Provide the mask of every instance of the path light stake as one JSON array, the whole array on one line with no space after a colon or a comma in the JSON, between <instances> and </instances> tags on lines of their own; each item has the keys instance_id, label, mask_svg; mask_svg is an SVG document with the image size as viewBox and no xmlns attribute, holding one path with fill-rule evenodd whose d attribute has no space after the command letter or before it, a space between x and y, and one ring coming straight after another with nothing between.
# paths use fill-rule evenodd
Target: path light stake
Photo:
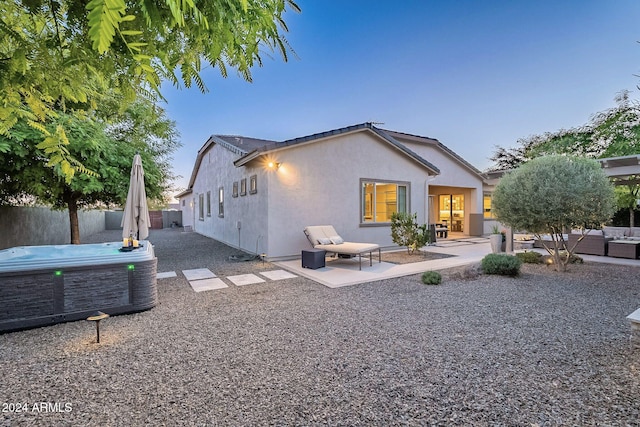
<instances>
[{"instance_id":1,"label":"path light stake","mask_svg":"<svg viewBox=\"0 0 640 427\"><path fill-rule=\"evenodd\" d=\"M97 311L91 316L86 319L88 321L93 321L96 323L97 343L100 343L100 332L99 325L100 321L109 317L109 315L100 311Z\"/></svg>"}]
</instances>

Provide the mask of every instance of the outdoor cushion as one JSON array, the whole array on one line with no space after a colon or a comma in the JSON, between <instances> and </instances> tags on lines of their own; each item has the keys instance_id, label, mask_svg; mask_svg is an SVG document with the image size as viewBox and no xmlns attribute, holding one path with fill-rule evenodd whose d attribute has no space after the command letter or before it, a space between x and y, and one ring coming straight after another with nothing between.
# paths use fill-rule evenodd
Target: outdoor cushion
<instances>
[{"instance_id":1,"label":"outdoor cushion","mask_svg":"<svg viewBox=\"0 0 640 427\"><path fill-rule=\"evenodd\" d=\"M607 237L619 238L622 237L629 235L630 231L631 230L627 227L608 227L608 226L603 228L604 236Z\"/></svg>"},{"instance_id":2,"label":"outdoor cushion","mask_svg":"<svg viewBox=\"0 0 640 427\"><path fill-rule=\"evenodd\" d=\"M629 234L627 235L635 237L640 237L640 227L631 227L629 230Z\"/></svg>"},{"instance_id":3,"label":"outdoor cushion","mask_svg":"<svg viewBox=\"0 0 640 427\"><path fill-rule=\"evenodd\" d=\"M363 243L345 242L337 246L333 244L329 245L315 245L314 248L326 250L327 252L344 254L353 255L357 255L362 253L371 252L379 248L379 244L367 243Z\"/></svg>"},{"instance_id":4,"label":"outdoor cushion","mask_svg":"<svg viewBox=\"0 0 640 427\"><path fill-rule=\"evenodd\" d=\"M320 237L317 239L317 243L320 244L325 245L332 244L332 243L331 239L324 237Z\"/></svg>"},{"instance_id":5,"label":"outdoor cushion","mask_svg":"<svg viewBox=\"0 0 640 427\"><path fill-rule=\"evenodd\" d=\"M344 239L343 239L339 236L331 236L330 239L331 243L338 245L344 243Z\"/></svg>"}]
</instances>

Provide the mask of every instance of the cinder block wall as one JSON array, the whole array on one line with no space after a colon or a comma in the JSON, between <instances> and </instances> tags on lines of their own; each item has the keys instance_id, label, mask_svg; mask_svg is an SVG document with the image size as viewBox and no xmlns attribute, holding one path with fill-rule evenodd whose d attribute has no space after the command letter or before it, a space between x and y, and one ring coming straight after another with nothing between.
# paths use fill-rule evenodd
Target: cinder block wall
<instances>
[{"instance_id":1,"label":"cinder block wall","mask_svg":"<svg viewBox=\"0 0 640 427\"><path fill-rule=\"evenodd\" d=\"M16 246L66 244L70 244L70 230L68 210L56 211L42 207L22 207L0 206L0 250ZM82 243L82 238L105 230L105 215L103 211L86 211L80 210L79 215L80 238Z\"/></svg>"}]
</instances>

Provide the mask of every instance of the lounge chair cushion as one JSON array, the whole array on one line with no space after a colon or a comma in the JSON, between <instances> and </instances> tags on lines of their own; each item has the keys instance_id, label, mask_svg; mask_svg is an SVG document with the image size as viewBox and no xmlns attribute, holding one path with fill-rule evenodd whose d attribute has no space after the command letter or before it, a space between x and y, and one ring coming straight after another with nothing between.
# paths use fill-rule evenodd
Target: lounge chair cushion
<instances>
[{"instance_id":1,"label":"lounge chair cushion","mask_svg":"<svg viewBox=\"0 0 640 427\"><path fill-rule=\"evenodd\" d=\"M332 242L330 238L322 237L318 237L317 241L319 245L320 244L327 245L329 244L332 244Z\"/></svg>"},{"instance_id":2,"label":"lounge chair cushion","mask_svg":"<svg viewBox=\"0 0 640 427\"><path fill-rule=\"evenodd\" d=\"M364 243L345 242L337 246L333 244L329 245L315 245L314 248L318 249L322 249L328 252L333 253L347 254L352 255L356 255L373 251L378 250L379 246L378 244Z\"/></svg>"},{"instance_id":3,"label":"lounge chair cushion","mask_svg":"<svg viewBox=\"0 0 640 427\"><path fill-rule=\"evenodd\" d=\"M329 238L331 243L337 245L344 243L344 239L342 237L335 235L337 236L332 236Z\"/></svg>"}]
</instances>

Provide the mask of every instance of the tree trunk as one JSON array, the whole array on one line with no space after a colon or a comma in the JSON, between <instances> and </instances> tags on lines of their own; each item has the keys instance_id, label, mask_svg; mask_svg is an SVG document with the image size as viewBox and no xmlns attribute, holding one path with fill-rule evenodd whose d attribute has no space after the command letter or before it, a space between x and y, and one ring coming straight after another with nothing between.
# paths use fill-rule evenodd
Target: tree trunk
<instances>
[{"instance_id":1,"label":"tree trunk","mask_svg":"<svg viewBox=\"0 0 640 427\"><path fill-rule=\"evenodd\" d=\"M629 208L630 216L630 227L634 227L634 217L635 215L634 208L633 206Z\"/></svg>"},{"instance_id":2,"label":"tree trunk","mask_svg":"<svg viewBox=\"0 0 640 427\"><path fill-rule=\"evenodd\" d=\"M70 197L67 202L69 215L70 225L70 240L71 244L80 244L80 236L79 229L78 212L77 201L72 197Z\"/></svg>"}]
</instances>

